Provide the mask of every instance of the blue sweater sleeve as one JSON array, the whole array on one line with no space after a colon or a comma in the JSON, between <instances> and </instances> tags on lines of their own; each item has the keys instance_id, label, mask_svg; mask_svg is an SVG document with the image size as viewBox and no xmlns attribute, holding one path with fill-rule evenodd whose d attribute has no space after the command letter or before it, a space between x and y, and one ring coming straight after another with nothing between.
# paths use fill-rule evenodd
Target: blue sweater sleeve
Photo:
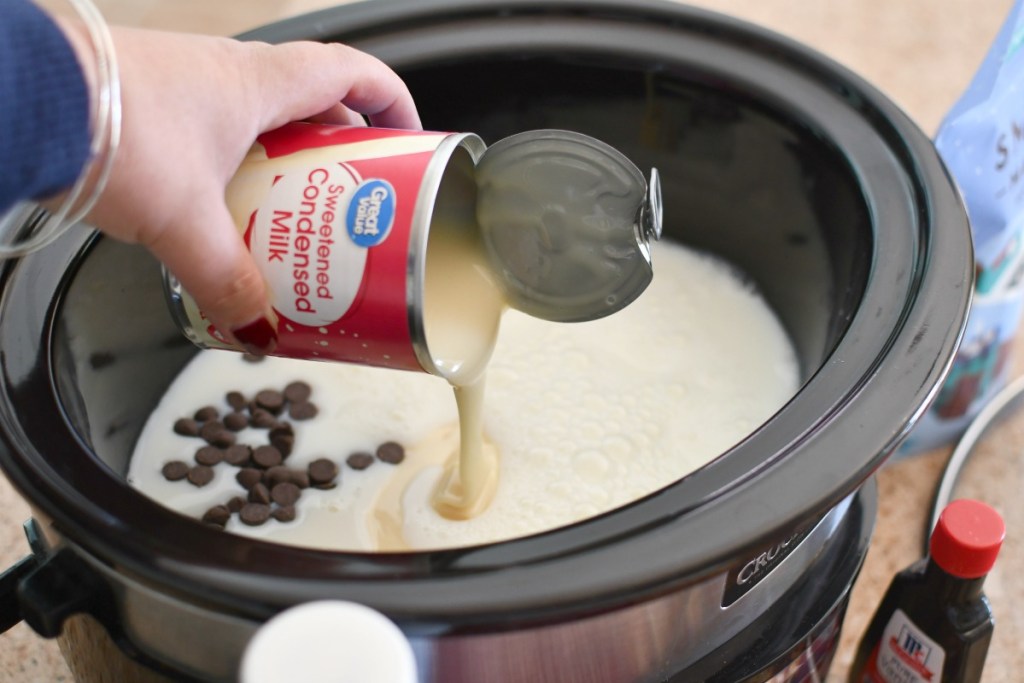
<instances>
[{"instance_id":1,"label":"blue sweater sleeve","mask_svg":"<svg viewBox=\"0 0 1024 683\"><path fill-rule=\"evenodd\" d=\"M72 185L88 159L90 137L89 126L89 96L83 73L70 44L49 16L28 0L0 0L0 213L18 200L41 197Z\"/></svg>"}]
</instances>

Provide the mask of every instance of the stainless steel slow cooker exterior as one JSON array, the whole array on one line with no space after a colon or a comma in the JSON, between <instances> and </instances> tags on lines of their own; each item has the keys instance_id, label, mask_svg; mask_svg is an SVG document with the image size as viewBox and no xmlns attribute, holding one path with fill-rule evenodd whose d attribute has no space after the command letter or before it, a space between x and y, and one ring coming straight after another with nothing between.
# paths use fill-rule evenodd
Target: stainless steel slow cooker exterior
<instances>
[{"instance_id":1,"label":"stainless steel slow cooker exterior","mask_svg":"<svg viewBox=\"0 0 1024 683\"><path fill-rule=\"evenodd\" d=\"M728 681L750 680L811 681L825 677L838 641L850 587L864 557L875 518L876 493L873 480L827 513L818 523L742 558L733 572L722 572L648 600L568 620L518 624L501 622L501 630L467 629L460 633L408 633L423 682L503 681L585 683ZM174 681L236 681L239 657L262 623L215 607L184 601L178 596L102 563L67 538L51 548L34 519L26 525L35 558L17 570L27 577L20 590L24 618L42 635L57 638L78 683ZM723 598L753 579L752 584L736 601L723 606ZM766 565L770 566L771 580L755 575Z\"/></svg>"},{"instance_id":2,"label":"stainless steel slow cooker exterior","mask_svg":"<svg viewBox=\"0 0 1024 683\"><path fill-rule=\"evenodd\" d=\"M665 190L665 237L724 256L745 273L774 306L796 345L805 378L799 393L762 427L703 469L631 505L563 529L499 544L430 553L388 554L331 553L269 544L213 531L139 496L123 479L134 440L159 395L191 355L162 305L158 265L142 251L79 231L39 253L4 265L0 278L0 465L33 507L32 554L5 577L3 624L24 618L43 635L55 636L70 615L90 614L146 672L162 672L174 680L233 681L244 644L262 621L289 606L326 597L363 602L395 620L415 644L423 681L588 681L796 680L812 643L834 644L848 590L862 560L875 511L870 475L896 447L932 398L952 359L966 319L973 265L967 220L958 195L929 141L892 103L853 74L799 45L733 19L675 4L602 0L410 0L349 5L269 26L245 37L275 42L301 38L343 41L381 56L407 78L429 128L474 131L490 142L525 128L556 127L580 130L614 145L641 166L660 168Z\"/></svg>"}]
</instances>

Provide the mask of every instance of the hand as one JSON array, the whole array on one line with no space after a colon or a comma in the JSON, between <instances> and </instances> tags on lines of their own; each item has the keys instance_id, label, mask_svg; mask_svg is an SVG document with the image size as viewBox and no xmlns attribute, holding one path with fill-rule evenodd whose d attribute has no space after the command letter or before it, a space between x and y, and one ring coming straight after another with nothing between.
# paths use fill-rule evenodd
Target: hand
<instances>
[{"instance_id":1,"label":"hand","mask_svg":"<svg viewBox=\"0 0 1024 683\"><path fill-rule=\"evenodd\" d=\"M275 321L264 282L229 215L223 191L258 134L296 120L362 125L365 114L373 124L385 127L419 129L421 125L412 99L402 80L379 60L345 45L302 42L272 45L214 37L112 27L122 86L122 135L108 184L88 220L113 238L144 245L169 268L216 326L254 353L268 353L276 342ZM61 22L90 81L93 59L84 28Z\"/></svg>"}]
</instances>

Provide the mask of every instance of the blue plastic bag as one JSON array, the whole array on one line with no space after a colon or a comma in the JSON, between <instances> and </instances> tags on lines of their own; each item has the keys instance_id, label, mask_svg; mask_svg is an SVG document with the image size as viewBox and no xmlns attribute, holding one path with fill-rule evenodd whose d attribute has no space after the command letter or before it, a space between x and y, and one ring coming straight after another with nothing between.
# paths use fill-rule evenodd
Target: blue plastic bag
<instances>
[{"instance_id":1,"label":"blue plastic bag","mask_svg":"<svg viewBox=\"0 0 1024 683\"><path fill-rule=\"evenodd\" d=\"M975 292L965 335L948 377L931 407L912 432L901 450L907 453L937 446L958 437L989 398L1004 385L1009 375L1012 344L1019 326L1024 295L1024 139L1024 11L1017 1L972 82L942 122L934 143L963 193L975 247Z\"/></svg>"}]
</instances>

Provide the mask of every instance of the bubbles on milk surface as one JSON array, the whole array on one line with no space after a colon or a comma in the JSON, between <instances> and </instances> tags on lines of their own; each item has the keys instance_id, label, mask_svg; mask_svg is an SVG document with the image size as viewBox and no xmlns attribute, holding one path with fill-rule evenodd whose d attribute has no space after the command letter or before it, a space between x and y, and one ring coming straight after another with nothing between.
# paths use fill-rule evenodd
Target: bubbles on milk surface
<instances>
[{"instance_id":1,"label":"bubbles on milk surface","mask_svg":"<svg viewBox=\"0 0 1024 683\"><path fill-rule=\"evenodd\" d=\"M171 508L195 515L236 487L230 467L217 464L214 481L203 489L164 481L159 472L165 460L188 456L190 445L171 432L170 424L204 402L215 403L230 389L250 393L296 380L308 381L321 411L315 419L295 423L295 463L326 456L342 463L351 452L369 450L389 439L406 445L407 459L397 467L378 463L361 472L343 467L337 489L302 493L295 523L272 521L258 528L229 524L228 531L286 543L348 550L373 550L375 517L381 494L394 477L413 474L400 499L404 509L401 531L411 548L449 547L490 542L543 531L613 509L657 490L708 462L755 429L798 390L797 356L771 310L727 265L676 245L661 244L657 277L638 300L612 317L582 324L548 323L511 311L505 316L488 372L484 416L485 435L501 452L498 490L489 508L471 520L445 520L431 508L430 497L442 468L417 464L421 446L457 420L449 385L435 376L342 364L312 363L270 358L254 366L229 353L202 351L173 383L141 433L130 467L131 483Z\"/></svg>"}]
</instances>

